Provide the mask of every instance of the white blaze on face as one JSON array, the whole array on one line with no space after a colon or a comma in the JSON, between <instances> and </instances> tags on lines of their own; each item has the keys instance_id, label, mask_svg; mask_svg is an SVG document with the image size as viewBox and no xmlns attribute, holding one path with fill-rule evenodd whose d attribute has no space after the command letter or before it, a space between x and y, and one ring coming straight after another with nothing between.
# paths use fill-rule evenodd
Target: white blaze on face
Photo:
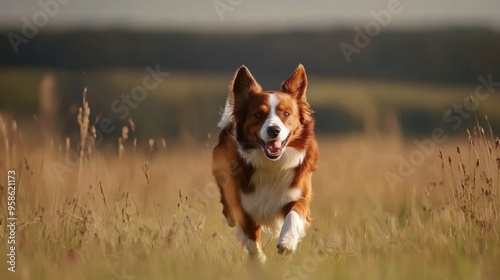
<instances>
[{"instance_id":1,"label":"white blaze on face","mask_svg":"<svg viewBox=\"0 0 500 280\"><path fill-rule=\"evenodd\" d=\"M276 160L280 158L286 145L286 141L288 137L290 132L288 128L284 125L278 114L278 107L280 99L276 94L270 94L268 101L269 112L267 118L264 123L259 133L259 136L263 143L261 143L265 154L268 159L272 160Z\"/></svg>"},{"instance_id":2,"label":"white blaze on face","mask_svg":"<svg viewBox=\"0 0 500 280\"><path fill-rule=\"evenodd\" d=\"M266 141L273 140L284 141L288 136L290 132L286 126L283 123L278 114L278 107L280 99L276 94L270 94L268 99L269 113L265 122L260 131L259 135L262 140ZM267 129L272 126L276 126L280 128L280 133L276 138L272 138L267 134Z\"/></svg>"}]
</instances>

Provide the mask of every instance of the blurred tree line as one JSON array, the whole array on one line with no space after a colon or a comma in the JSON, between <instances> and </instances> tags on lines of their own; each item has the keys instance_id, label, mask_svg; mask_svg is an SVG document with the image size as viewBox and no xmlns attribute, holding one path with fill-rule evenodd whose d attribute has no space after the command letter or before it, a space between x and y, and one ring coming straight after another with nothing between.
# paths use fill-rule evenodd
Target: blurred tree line
<instances>
[{"instance_id":1,"label":"blurred tree line","mask_svg":"<svg viewBox=\"0 0 500 280\"><path fill-rule=\"evenodd\" d=\"M61 136L77 134L76 113L81 105L81 94L84 86L88 86L93 121L97 115L110 118L117 127L108 139L114 142L120 135L120 127L127 124L127 118L120 119L110 106L123 94L130 94L134 86L142 84L146 66L159 67L173 74L165 84L131 111L130 117L138 123L137 136L147 139L161 135L170 139L190 138L196 141L206 141L208 134L217 131L218 111L224 103L228 83L237 67L243 64L247 65L265 89L276 89L300 62L305 65L309 76L325 80L349 80L361 83L365 80L395 81L414 84L468 85L472 90L478 83L478 76L492 76L494 81L500 80L500 34L488 29L457 29L426 31L386 31L371 39L369 43L350 56L350 64L340 46L344 43L354 46L357 34L353 31L339 30L308 32L244 33L141 32L120 30L100 31L75 31L63 33L43 31L25 44L20 44L16 55L7 37L8 31L1 32L0 49L0 111L12 112L16 118L36 116L42 119L40 82L45 71L50 70L55 78L53 103L57 103L58 116L51 117L60 121L58 130ZM415 107L411 100L398 107L373 100L362 100L350 110L334 101L330 103L317 102L314 106L318 134L346 133L371 130L396 130L399 125L404 135L427 135L436 127L447 125L442 119L443 111L453 104L442 100L439 106ZM380 97L389 92L394 99L395 89L380 87L374 89ZM327 86L322 87L320 95L328 95L335 91L337 99L339 90ZM456 101L460 102L469 92L458 90ZM137 74L120 73L124 68ZM411 89L402 87L402 95ZM494 128L499 127L500 122L493 121ZM435 92L449 97L449 92ZM499 115L489 119L500 119ZM473 125L472 117L468 122ZM181 76L187 73L188 78Z\"/></svg>"},{"instance_id":2,"label":"blurred tree line","mask_svg":"<svg viewBox=\"0 0 500 280\"><path fill-rule=\"evenodd\" d=\"M368 45L350 56L350 64L339 46L343 42L356 47L354 40L357 35L354 31L340 30L309 32L267 33L210 33L113 31L77 31L66 33L57 33L41 32L25 44L19 44L19 53L15 54L5 31L1 36L4 40L0 40L0 65L9 65L64 68L80 71L87 71L97 68L143 68L147 65L160 65L173 71L178 70L194 72L229 72L243 63L270 80L283 79L283 75L299 63L303 63L310 74L330 76L430 82L435 83L476 83L478 74L491 74L498 77L500 73L500 34L486 29L458 29L427 31L386 31L371 39Z\"/></svg>"}]
</instances>

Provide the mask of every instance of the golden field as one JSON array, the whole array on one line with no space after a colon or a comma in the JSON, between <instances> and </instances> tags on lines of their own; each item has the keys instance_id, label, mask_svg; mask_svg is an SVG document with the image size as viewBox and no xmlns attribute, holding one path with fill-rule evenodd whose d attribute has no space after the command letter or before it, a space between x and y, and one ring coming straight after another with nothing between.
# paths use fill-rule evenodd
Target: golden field
<instances>
[{"instance_id":1,"label":"golden field","mask_svg":"<svg viewBox=\"0 0 500 280\"><path fill-rule=\"evenodd\" d=\"M160 86L139 107L144 118L128 124L121 137L98 145L89 108L82 106L79 118L68 118L80 131L65 139L44 126L43 113L33 121L26 117L16 123L11 115L0 113L0 275L0 279L350 279L497 279L500 274L500 141L489 124L498 124L497 95L480 105L481 113L473 112L455 129L448 124L437 134L431 130L421 136L411 137L405 134L398 112L422 110L418 115L436 119L435 125L439 128L441 115L455 103L466 102L474 87L417 85L311 79L309 98L314 108L323 107L323 115L317 114L323 125L343 119L330 120L330 113L341 107L362 123L361 131L328 136L324 133L319 136L320 154L318 169L313 178L314 197L312 206L313 224L294 256L277 255L276 241L264 236L263 242L268 261L263 267L248 263L245 252L224 221L217 188L211 176L211 153L216 137L210 134L205 140L192 135L173 141L158 138L134 137L134 127L159 127L144 121L166 113L159 99L176 108L203 97L213 103L200 102L197 106L213 113L205 118L204 111L194 110L199 116L179 126L206 130L204 122L212 122L215 101L211 94L222 100L227 87L228 74L195 79L188 75L178 75ZM4 71L0 78L1 92L17 93L0 96L15 108L37 108L37 97L22 92L37 92L36 85L42 75L40 71ZM142 72L115 71L87 77L94 89L88 96L90 100L98 97L96 93L115 87L118 92L127 92L142 80ZM15 272L8 271L10 246L9 184L16 187L15 211ZM59 80L68 81L67 73L55 73ZM55 121L56 116L49 113L45 121ZM152 103L158 103L156 110L147 110ZM9 178L9 171L15 171L14 178ZM104 104L114 98L107 95ZM487 112L489 121L482 116Z\"/></svg>"},{"instance_id":2,"label":"golden field","mask_svg":"<svg viewBox=\"0 0 500 280\"><path fill-rule=\"evenodd\" d=\"M124 141L120 153L87 152L81 161L65 148L48 145L24 146L11 125L3 119L0 183L0 221L1 279L496 279L500 272L499 176L500 172L500 143L490 134L487 123L483 130L471 127L471 135L427 146L429 153L417 161L418 145L394 136L359 134L342 137L321 138L319 167L314 177L313 224L295 255L287 256L277 255L275 241L263 238L268 261L263 267L248 264L244 252L223 220L218 192L210 174L212 139L205 145L164 145L160 142L151 143L150 152L147 142L138 142L135 148L130 139ZM5 161L15 170L17 227L16 232L16 273L7 270L7 169ZM398 170L401 158L410 160L413 156L413 172L402 174ZM393 185L386 179L389 173L403 178Z\"/></svg>"}]
</instances>

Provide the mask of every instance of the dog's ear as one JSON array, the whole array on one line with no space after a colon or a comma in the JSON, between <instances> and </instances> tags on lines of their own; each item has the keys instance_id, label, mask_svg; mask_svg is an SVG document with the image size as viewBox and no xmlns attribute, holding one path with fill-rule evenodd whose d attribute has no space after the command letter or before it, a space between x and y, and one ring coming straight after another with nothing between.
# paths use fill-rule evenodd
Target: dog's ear
<instances>
[{"instance_id":1,"label":"dog's ear","mask_svg":"<svg viewBox=\"0 0 500 280\"><path fill-rule=\"evenodd\" d=\"M304 66L300 63L294 72L286 81L282 83L281 90L284 92L289 94L298 100L305 99L307 87L307 77Z\"/></svg>"},{"instance_id":2,"label":"dog's ear","mask_svg":"<svg viewBox=\"0 0 500 280\"><path fill-rule=\"evenodd\" d=\"M246 98L249 94L254 93L261 92L262 88L252 75L248 69L244 65L239 68L235 74L234 78L231 85L231 89L235 97L235 99Z\"/></svg>"}]
</instances>

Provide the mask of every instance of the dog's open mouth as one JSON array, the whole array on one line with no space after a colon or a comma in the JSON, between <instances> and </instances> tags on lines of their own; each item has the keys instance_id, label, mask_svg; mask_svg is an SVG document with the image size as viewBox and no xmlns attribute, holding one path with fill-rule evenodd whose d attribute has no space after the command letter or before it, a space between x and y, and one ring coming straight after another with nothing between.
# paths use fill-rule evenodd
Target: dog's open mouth
<instances>
[{"instance_id":1,"label":"dog's open mouth","mask_svg":"<svg viewBox=\"0 0 500 280\"><path fill-rule=\"evenodd\" d=\"M283 151L286 146L288 140L288 136L284 141L277 140L273 140L265 141L260 138L259 137L259 142L267 158L274 160L279 158L282 154Z\"/></svg>"}]
</instances>

